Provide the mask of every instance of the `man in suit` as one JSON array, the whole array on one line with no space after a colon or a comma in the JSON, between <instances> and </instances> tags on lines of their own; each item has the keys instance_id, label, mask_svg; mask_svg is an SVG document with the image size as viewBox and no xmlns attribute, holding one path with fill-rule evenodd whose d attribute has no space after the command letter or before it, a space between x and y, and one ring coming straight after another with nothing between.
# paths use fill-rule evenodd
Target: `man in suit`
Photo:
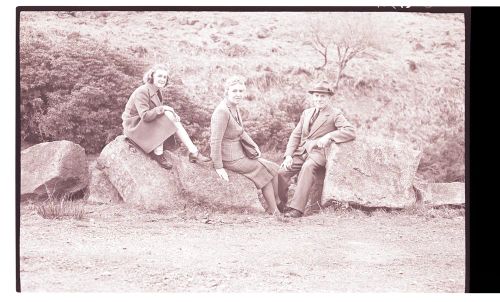
<instances>
[{"instance_id":1,"label":"man in suit","mask_svg":"<svg viewBox=\"0 0 500 302\"><path fill-rule=\"evenodd\" d=\"M278 191L281 202L278 207L283 212L285 217L299 218L303 215L315 177L319 169L326 166L327 149L333 143L341 143L353 140L355 136L355 129L347 120L340 109L332 107L331 102L333 93L328 82L321 81L308 91L312 96L314 107L306 109L302 114L299 122L290 136L286 149L283 162L280 167L278 178ZM286 205L288 200L288 190L290 178L299 173L295 192L289 206Z\"/></svg>"}]
</instances>

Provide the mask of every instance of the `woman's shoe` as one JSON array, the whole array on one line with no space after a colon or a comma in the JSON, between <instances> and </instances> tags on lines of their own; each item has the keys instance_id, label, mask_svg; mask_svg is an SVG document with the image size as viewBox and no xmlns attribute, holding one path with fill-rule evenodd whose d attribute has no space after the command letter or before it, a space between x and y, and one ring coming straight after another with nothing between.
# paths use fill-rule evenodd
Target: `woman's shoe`
<instances>
[{"instance_id":1,"label":"woman's shoe","mask_svg":"<svg viewBox=\"0 0 500 302\"><path fill-rule=\"evenodd\" d=\"M137 153L137 148L140 148L137 144L130 139L126 137L125 140L125 141L128 145L129 146L129 150L133 153Z\"/></svg>"},{"instance_id":2,"label":"woman's shoe","mask_svg":"<svg viewBox=\"0 0 500 302\"><path fill-rule=\"evenodd\" d=\"M152 153L151 158L158 162L160 166L164 168L169 170L172 169L173 165L165 158L163 154L159 155Z\"/></svg>"},{"instance_id":3,"label":"woman's shoe","mask_svg":"<svg viewBox=\"0 0 500 302\"><path fill-rule=\"evenodd\" d=\"M191 163L200 162L207 162L211 161L211 158L203 156L199 151L195 153L189 153L189 160Z\"/></svg>"}]
</instances>

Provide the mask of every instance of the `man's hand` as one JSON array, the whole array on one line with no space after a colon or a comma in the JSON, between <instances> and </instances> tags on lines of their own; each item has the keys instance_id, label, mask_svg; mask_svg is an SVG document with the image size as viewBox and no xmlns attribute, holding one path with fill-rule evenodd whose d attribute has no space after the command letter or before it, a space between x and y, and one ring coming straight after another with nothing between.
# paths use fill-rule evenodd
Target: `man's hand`
<instances>
[{"instance_id":1,"label":"man's hand","mask_svg":"<svg viewBox=\"0 0 500 302\"><path fill-rule=\"evenodd\" d=\"M284 168L283 167L287 170L289 170L292 164L293 160L293 158L291 156L287 155L285 159L281 165L280 164L280 168Z\"/></svg>"},{"instance_id":2,"label":"man's hand","mask_svg":"<svg viewBox=\"0 0 500 302\"><path fill-rule=\"evenodd\" d=\"M317 145L319 148L323 148L327 146L331 143L330 139L330 135L328 134L324 135L324 136L317 140Z\"/></svg>"},{"instance_id":3,"label":"man's hand","mask_svg":"<svg viewBox=\"0 0 500 302\"><path fill-rule=\"evenodd\" d=\"M227 173L224 168L219 168L221 169L215 169L217 173L219 176L220 177L226 181L230 180L228 178L228 177Z\"/></svg>"}]
</instances>

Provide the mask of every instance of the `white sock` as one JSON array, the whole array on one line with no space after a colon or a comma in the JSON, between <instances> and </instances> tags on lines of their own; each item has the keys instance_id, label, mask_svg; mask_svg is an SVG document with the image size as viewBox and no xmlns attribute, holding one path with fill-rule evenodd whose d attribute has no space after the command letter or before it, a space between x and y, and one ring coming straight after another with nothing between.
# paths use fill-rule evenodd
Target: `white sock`
<instances>
[{"instance_id":1,"label":"white sock","mask_svg":"<svg viewBox=\"0 0 500 302\"><path fill-rule=\"evenodd\" d=\"M163 144L161 144L161 145L154 149L154 154L158 155L162 155L163 153Z\"/></svg>"}]
</instances>

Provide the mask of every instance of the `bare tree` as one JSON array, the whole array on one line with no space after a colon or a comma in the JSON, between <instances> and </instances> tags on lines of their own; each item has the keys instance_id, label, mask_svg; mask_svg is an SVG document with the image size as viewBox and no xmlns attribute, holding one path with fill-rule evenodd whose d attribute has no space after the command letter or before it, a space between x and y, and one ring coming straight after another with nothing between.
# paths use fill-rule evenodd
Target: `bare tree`
<instances>
[{"instance_id":1,"label":"bare tree","mask_svg":"<svg viewBox=\"0 0 500 302\"><path fill-rule=\"evenodd\" d=\"M323 57L324 61L322 66L316 67L314 68L317 69L322 69L327 65L328 61L328 45L322 42L322 39L319 34L317 30L313 30L313 36L312 45Z\"/></svg>"},{"instance_id":2,"label":"bare tree","mask_svg":"<svg viewBox=\"0 0 500 302\"><path fill-rule=\"evenodd\" d=\"M350 14L341 16L333 14L317 16L311 23L310 30L310 44L316 51L320 53L323 59L323 65L314 68L323 69L328 63L328 51L330 47L336 50L336 56L337 74L335 82L334 91L336 92L338 88L339 82L348 63L354 58L359 56L369 48L377 46L377 38L374 32L374 25L367 13L352 13Z\"/></svg>"}]
</instances>

